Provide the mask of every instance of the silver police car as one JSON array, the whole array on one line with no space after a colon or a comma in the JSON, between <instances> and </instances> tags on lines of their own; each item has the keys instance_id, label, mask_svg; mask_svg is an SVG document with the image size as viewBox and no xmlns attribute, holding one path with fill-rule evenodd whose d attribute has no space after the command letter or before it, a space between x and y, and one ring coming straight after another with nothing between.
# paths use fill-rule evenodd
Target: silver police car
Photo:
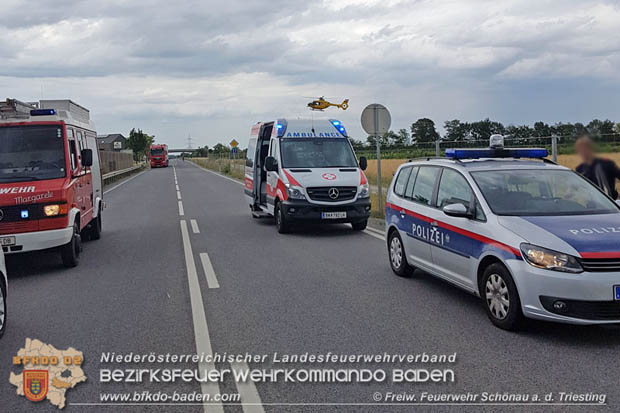
<instances>
[{"instance_id":1,"label":"silver police car","mask_svg":"<svg viewBox=\"0 0 620 413\"><path fill-rule=\"evenodd\" d=\"M386 206L386 235L389 258L393 271L400 276L410 275L415 267L443 279L480 297L492 323L503 329L516 329L523 317L578 324L620 323L620 206L587 180L574 172L545 159L548 155L545 149L504 149L501 143L490 149L446 150L446 158L415 160L402 165L398 170L389 188Z\"/></svg>"}]
</instances>

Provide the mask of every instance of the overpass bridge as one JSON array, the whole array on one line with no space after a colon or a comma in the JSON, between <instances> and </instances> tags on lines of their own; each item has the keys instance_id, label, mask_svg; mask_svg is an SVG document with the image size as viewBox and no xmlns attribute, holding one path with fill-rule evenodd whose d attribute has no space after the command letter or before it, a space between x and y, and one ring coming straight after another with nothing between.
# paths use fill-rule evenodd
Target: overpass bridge
<instances>
[{"instance_id":1,"label":"overpass bridge","mask_svg":"<svg viewBox=\"0 0 620 413\"><path fill-rule=\"evenodd\" d=\"M197 149L170 149L169 147L168 152L169 153L175 153L192 152L196 152L199 150Z\"/></svg>"}]
</instances>

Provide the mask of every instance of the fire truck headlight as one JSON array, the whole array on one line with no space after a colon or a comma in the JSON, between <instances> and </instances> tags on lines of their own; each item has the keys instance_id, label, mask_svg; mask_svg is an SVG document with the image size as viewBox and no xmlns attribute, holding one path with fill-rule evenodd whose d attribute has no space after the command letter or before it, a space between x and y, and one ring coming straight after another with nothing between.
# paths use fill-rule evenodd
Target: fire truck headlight
<instances>
[{"instance_id":1,"label":"fire truck headlight","mask_svg":"<svg viewBox=\"0 0 620 413\"><path fill-rule=\"evenodd\" d=\"M54 216L59 215L61 210L60 205L56 204L52 204L54 205L45 205L43 209L44 209L44 214L49 217L50 216Z\"/></svg>"}]
</instances>

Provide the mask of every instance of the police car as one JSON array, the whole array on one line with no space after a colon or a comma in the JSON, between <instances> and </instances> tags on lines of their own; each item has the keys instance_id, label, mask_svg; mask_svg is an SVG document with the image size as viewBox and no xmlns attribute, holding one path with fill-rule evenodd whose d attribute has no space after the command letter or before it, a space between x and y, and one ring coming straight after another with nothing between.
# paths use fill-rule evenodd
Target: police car
<instances>
[{"instance_id":1,"label":"police car","mask_svg":"<svg viewBox=\"0 0 620 413\"><path fill-rule=\"evenodd\" d=\"M278 119L277 121L259 122L252 127L248 147L244 180L246 197L254 218L273 217L280 233L288 232L294 222L335 223L350 223L355 231L360 231L366 228L371 207L368 182L363 172L367 165L367 160L363 157L358 161L348 138L347 131L340 121L332 119Z\"/></svg>"},{"instance_id":2,"label":"police car","mask_svg":"<svg viewBox=\"0 0 620 413\"><path fill-rule=\"evenodd\" d=\"M402 165L397 171L389 189L386 206L386 235L389 258L393 271L400 276L408 276L414 267L426 271L480 297L492 323L503 329L515 329L523 317L576 324L620 323L620 206L591 183L576 173L547 159L547 149L509 149L503 147L503 137L493 136L490 149L447 149L445 158L415 160Z\"/></svg>"}]
</instances>

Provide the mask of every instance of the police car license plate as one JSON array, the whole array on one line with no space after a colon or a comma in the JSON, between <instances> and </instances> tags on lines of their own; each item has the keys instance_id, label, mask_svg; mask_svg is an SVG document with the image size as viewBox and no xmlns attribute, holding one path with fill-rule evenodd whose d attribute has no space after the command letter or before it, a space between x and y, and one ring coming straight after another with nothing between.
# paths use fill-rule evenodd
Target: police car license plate
<instances>
[{"instance_id":1,"label":"police car license plate","mask_svg":"<svg viewBox=\"0 0 620 413\"><path fill-rule=\"evenodd\" d=\"M7 237L0 237L0 245L3 246L12 246L16 244L16 240L14 236L11 236Z\"/></svg>"},{"instance_id":2,"label":"police car license plate","mask_svg":"<svg viewBox=\"0 0 620 413\"><path fill-rule=\"evenodd\" d=\"M342 219L347 217L347 215L346 211L344 212L323 212L322 215L322 219Z\"/></svg>"},{"instance_id":3,"label":"police car license plate","mask_svg":"<svg viewBox=\"0 0 620 413\"><path fill-rule=\"evenodd\" d=\"M614 285L614 298L616 301L620 301L620 285L616 285L615 287Z\"/></svg>"}]
</instances>

